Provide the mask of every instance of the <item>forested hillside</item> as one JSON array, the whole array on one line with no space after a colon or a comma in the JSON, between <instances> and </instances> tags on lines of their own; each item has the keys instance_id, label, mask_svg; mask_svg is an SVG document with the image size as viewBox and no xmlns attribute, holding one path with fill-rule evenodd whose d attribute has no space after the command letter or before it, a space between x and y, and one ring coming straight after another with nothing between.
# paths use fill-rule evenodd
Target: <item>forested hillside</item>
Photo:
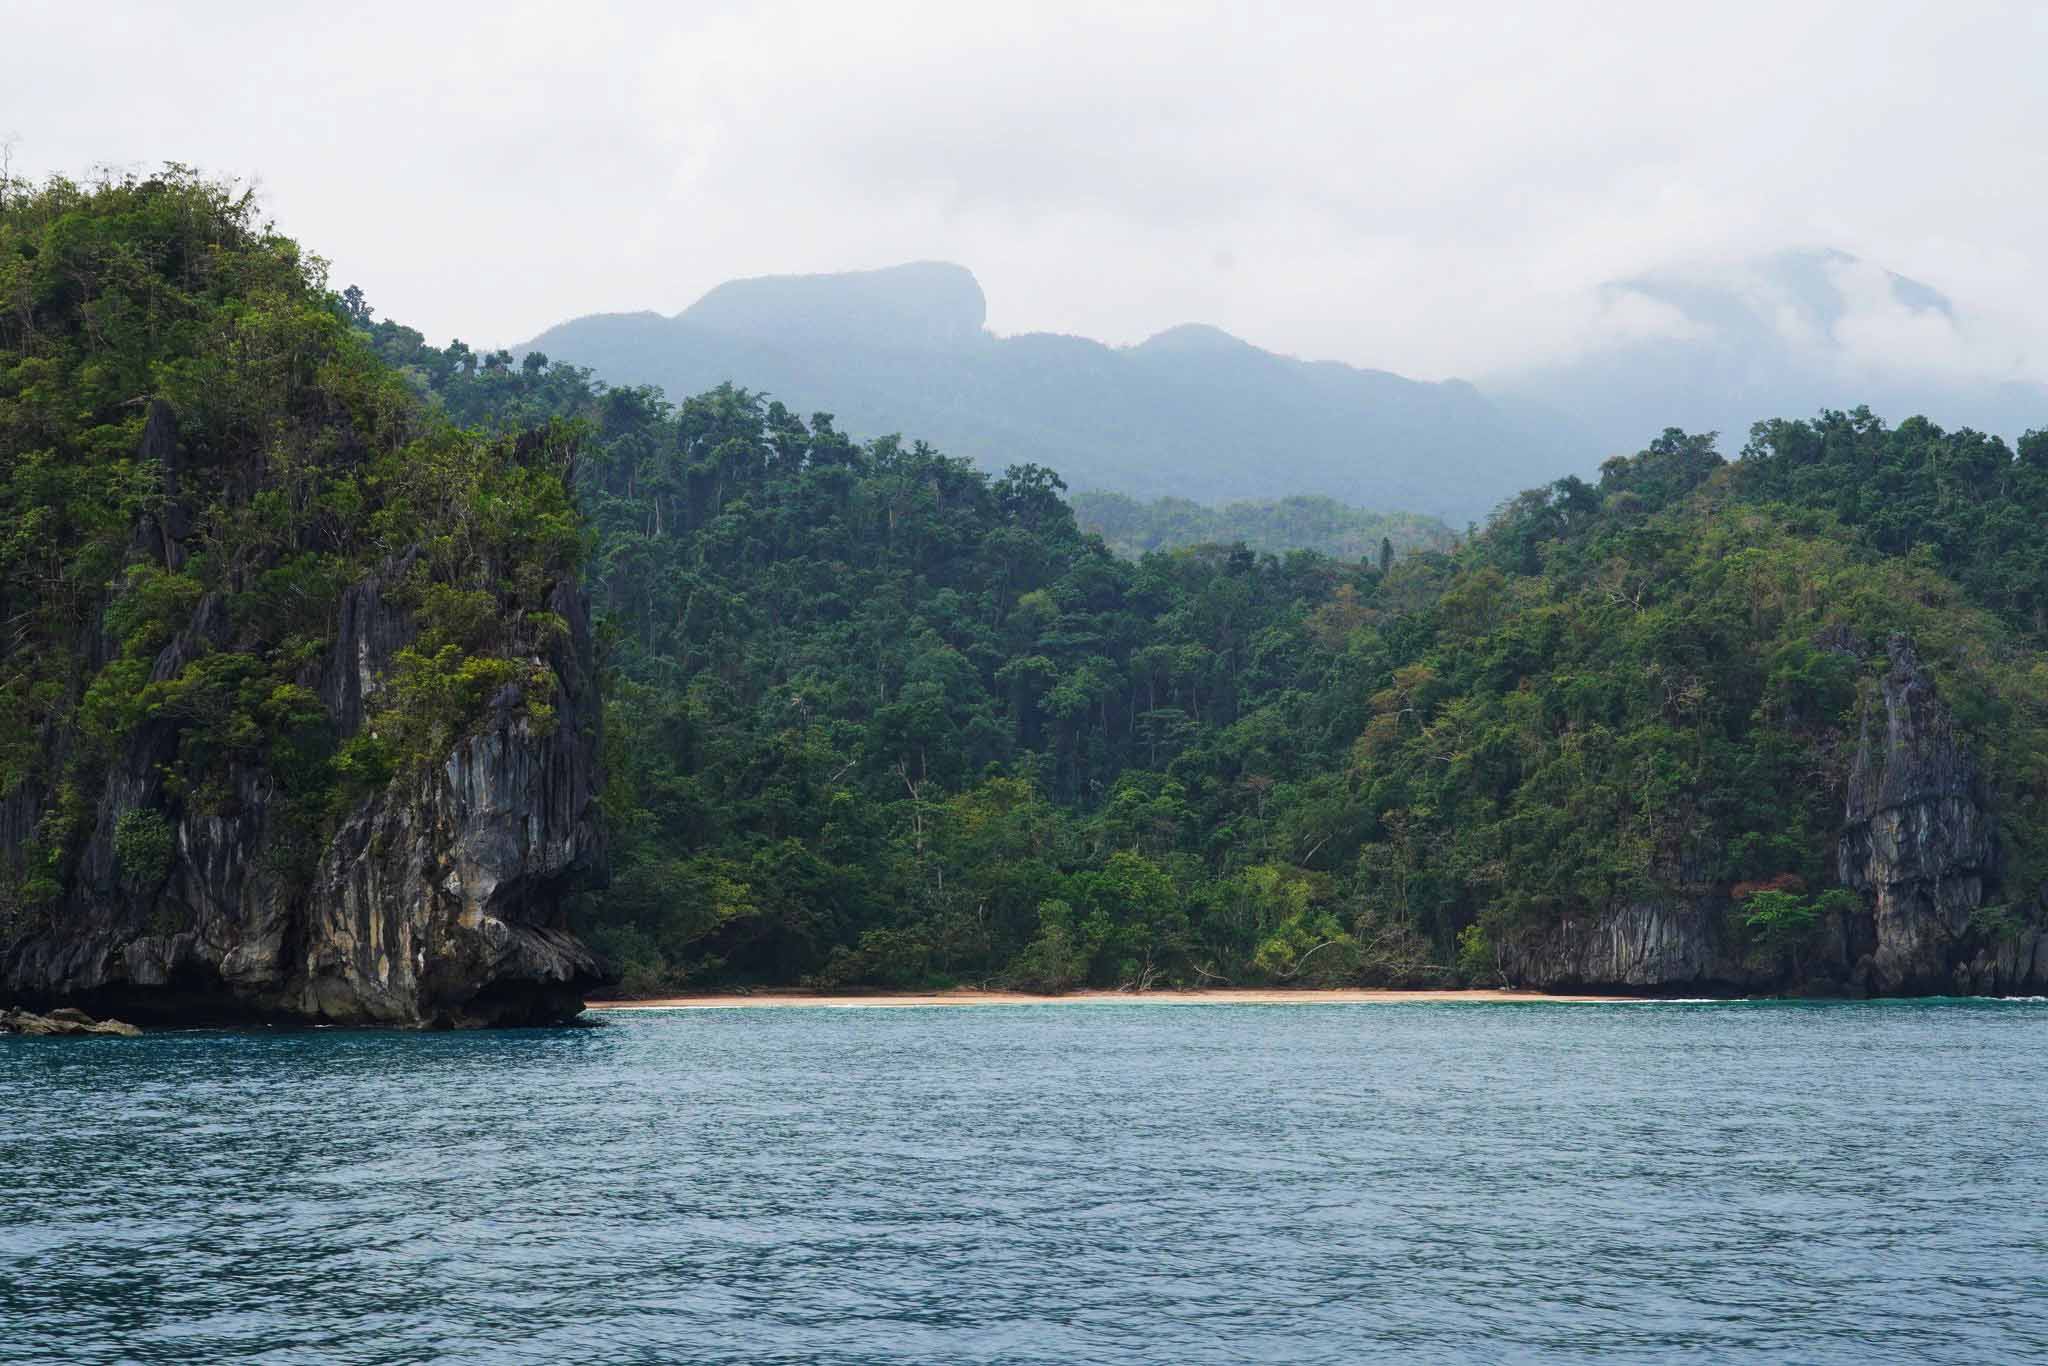
<instances>
[{"instance_id":1,"label":"forested hillside","mask_svg":"<svg viewBox=\"0 0 2048 1366\"><path fill-rule=\"evenodd\" d=\"M2036 940L2048 787L2048 666L2040 652L2048 584L2048 436L2020 445L1854 413L1766 425L1732 463L1708 439L1670 431L1638 455L1523 495L1456 552L1417 550L1391 562L1220 548L1123 558L1079 530L1055 474L1029 465L994 478L918 444L850 442L834 425L728 387L671 406L651 389L605 389L570 367L432 349L385 323L376 340L463 420L588 422L582 488L595 539L589 574L610 641L609 790L618 878L582 915L643 987L731 982L1096 984L1495 980L1531 960L1521 946L1621 907L1681 907L1709 923L1720 984L1838 980L1877 891L1843 885L1843 805L1893 688L1915 689L1970 757L1954 781L2000 823L1944 952L1981 955Z\"/></svg>"}]
</instances>

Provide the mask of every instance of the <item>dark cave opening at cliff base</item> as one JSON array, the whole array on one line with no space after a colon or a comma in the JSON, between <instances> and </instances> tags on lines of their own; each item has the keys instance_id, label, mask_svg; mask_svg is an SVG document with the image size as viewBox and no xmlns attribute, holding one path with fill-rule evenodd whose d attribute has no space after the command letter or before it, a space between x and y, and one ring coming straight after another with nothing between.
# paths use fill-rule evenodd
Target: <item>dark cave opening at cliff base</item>
<instances>
[{"instance_id":1,"label":"dark cave opening at cliff base","mask_svg":"<svg viewBox=\"0 0 2048 1366\"><path fill-rule=\"evenodd\" d=\"M568 984L501 980L494 980L461 1005L443 1005L423 1024L429 1029L546 1027L569 1024L582 1014L585 1006L584 991Z\"/></svg>"},{"instance_id":2,"label":"dark cave opening at cliff base","mask_svg":"<svg viewBox=\"0 0 2048 1366\"><path fill-rule=\"evenodd\" d=\"M196 965L177 968L160 986L117 981L74 993L23 997L20 1003L37 1012L61 1006L75 1007L97 1019L116 1019L147 1028L235 1028L304 1025L280 1005L269 1006L236 993L216 974Z\"/></svg>"}]
</instances>

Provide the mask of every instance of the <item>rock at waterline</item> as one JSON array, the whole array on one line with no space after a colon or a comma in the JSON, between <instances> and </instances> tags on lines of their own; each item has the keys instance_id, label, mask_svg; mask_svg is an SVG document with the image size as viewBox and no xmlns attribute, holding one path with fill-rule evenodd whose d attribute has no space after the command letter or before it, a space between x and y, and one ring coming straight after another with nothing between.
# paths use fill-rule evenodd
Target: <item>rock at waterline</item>
<instances>
[{"instance_id":1,"label":"rock at waterline","mask_svg":"<svg viewBox=\"0 0 2048 1366\"><path fill-rule=\"evenodd\" d=\"M82 1011L68 1007L61 1007L42 1015L23 1010L0 1009L0 1034L13 1033L28 1036L103 1036L136 1037L143 1033L137 1026L116 1020L96 1021Z\"/></svg>"}]
</instances>

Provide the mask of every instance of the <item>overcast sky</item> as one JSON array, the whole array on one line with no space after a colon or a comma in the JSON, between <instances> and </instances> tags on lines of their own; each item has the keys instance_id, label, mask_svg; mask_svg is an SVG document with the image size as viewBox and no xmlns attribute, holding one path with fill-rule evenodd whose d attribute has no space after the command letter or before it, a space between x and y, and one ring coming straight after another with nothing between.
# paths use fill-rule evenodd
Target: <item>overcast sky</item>
<instances>
[{"instance_id":1,"label":"overcast sky","mask_svg":"<svg viewBox=\"0 0 2048 1366\"><path fill-rule=\"evenodd\" d=\"M1668 264L1805 244L1841 247L1942 288L1975 317L1996 353L2039 375L2048 332L2048 5L1948 3L1480 4L1147 5L840 0L836 3L148 3L0 0L0 137L11 136L17 173L183 161L259 183L281 227L333 261L335 284L361 283L381 313L475 344L512 343L585 311L679 308L731 276L869 267L928 257L961 262L979 275L997 331L1058 330L1127 343L1184 320L1211 321L1270 348L1428 376L1473 375L1583 345L1617 319L1595 313L1591 285Z\"/></svg>"}]
</instances>

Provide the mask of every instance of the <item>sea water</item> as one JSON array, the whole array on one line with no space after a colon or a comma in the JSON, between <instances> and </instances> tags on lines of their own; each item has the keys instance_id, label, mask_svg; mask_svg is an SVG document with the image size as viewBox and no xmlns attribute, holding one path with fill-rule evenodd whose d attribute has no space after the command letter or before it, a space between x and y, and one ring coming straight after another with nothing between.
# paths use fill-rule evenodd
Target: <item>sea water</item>
<instances>
[{"instance_id":1,"label":"sea water","mask_svg":"<svg viewBox=\"0 0 2048 1366\"><path fill-rule=\"evenodd\" d=\"M780 1009L605 1013L598 1028L492 1033L190 1032L123 1040L0 1040L0 1361L282 1362L1447 1361L2013 1361L2048 1356L2048 1003L1950 1002L1827 1004L1062 1005L868 1010Z\"/></svg>"}]
</instances>

